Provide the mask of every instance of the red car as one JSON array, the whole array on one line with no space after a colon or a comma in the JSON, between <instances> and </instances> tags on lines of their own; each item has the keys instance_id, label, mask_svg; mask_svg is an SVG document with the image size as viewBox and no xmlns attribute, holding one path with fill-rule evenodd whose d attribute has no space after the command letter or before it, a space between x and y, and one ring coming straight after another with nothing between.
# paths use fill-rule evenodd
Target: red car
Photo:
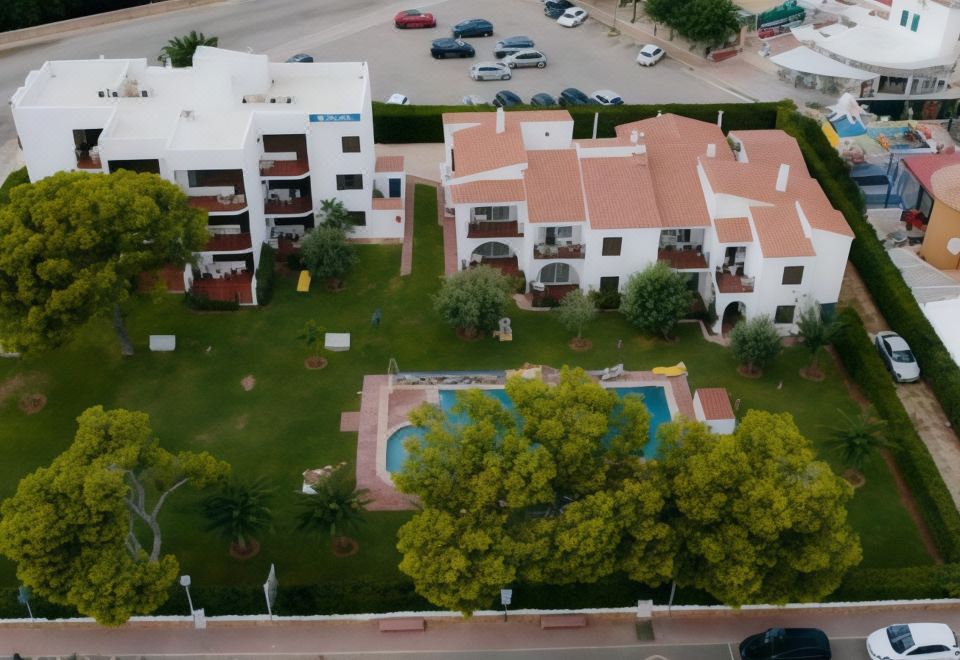
<instances>
[{"instance_id":1,"label":"red car","mask_svg":"<svg viewBox=\"0 0 960 660\"><path fill-rule=\"evenodd\" d=\"M436 27L436 21L434 17L431 13L424 13L417 10L404 10L395 15L394 20L395 26L400 29L413 28L431 28Z\"/></svg>"}]
</instances>

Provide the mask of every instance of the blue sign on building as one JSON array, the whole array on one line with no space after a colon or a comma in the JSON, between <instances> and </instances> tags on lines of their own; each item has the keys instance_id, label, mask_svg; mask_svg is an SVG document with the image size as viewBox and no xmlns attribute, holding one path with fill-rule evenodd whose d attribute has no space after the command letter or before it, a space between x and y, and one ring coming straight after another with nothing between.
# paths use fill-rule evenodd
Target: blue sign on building
<instances>
[{"instance_id":1,"label":"blue sign on building","mask_svg":"<svg viewBox=\"0 0 960 660\"><path fill-rule=\"evenodd\" d=\"M321 122L359 122L361 119L361 114L357 113L347 113L343 114L310 114L309 117L310 122L314 123Z\"/></svg>"}]
</instances>

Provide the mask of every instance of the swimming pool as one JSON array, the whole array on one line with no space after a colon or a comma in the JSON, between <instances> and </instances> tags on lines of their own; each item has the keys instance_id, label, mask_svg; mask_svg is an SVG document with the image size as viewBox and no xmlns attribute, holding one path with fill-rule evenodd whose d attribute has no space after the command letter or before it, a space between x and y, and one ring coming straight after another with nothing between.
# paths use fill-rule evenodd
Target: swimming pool
<instances>
[{"instance_id":1,"label":"swimming pool","mask_svg":"<svg viewBox=\"0 0 960 660\"><path fill-rule=\"evenodd\" d=\"M620 397L630 394L638 394L643 396L645 404L651 415L649 439L644 451L645 456L657 456L656 431L661 424L670 421L671 417L665 391L662 386L640 386L632 387L610 388ZM415 436L421 438L426 434L425 429L412 426L404 426L397 430L388 438L386 446L386 469L391 473L399 471L407 457L407 451L404 445L406 439ZM440 407L452 424L463 424L469 422L469 417L465 413L455 414L450 410L455 403L457 390L440 390ZM513 404L503 389L486 389L485 393L501 402L507 410L514 412Z\"/></svg>"},{"instance_id":2,"label":"swimming pool","mask_svg":"<svg viewBox=\"0 0 960 660\"><path fill-rule=\"evenodd\" d=\"M868 130L858 121L851 123L844 117L835 120L831 122L838 136L842 138L854 137L865 134Z\"/></svg>"}]
</instances>

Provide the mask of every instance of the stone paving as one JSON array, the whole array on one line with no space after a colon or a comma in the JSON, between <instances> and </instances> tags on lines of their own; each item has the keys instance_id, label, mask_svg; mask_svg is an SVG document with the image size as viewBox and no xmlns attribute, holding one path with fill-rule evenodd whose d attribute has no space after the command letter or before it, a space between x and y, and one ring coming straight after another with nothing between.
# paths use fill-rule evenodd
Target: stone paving
<instances>
[{"instance_id":1,"label":"stone paving","mask_svg":"<svg viewBox=\"0 0 960 660\"><path fill-rule=\"evenodd\" d=\"M956 434L951 427L938 400L925 381L919 383L896 385L896 391L922 439L927 446L956 504L960 507L960 443ZM852 265L848 263L845 273L839 301L850 305L858 311L870 335L890 328L874 303L861 278Z\"/></svg>"}]
</instances>

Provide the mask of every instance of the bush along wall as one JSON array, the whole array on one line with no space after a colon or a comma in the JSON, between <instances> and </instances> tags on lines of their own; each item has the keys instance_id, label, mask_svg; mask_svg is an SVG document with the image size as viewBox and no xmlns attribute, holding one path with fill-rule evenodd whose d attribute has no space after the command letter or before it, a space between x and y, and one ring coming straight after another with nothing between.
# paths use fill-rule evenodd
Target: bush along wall
<instances>
[{"instance_id":1,"label":"bush along wall","mask_svg":"<svg viewBox=\"0 0 960 660\"><path fill-rule=\"evenodd\" d=\"M261 249L260 259L256 272L257 283L256 287L257 299L259 305L264 306L268 305L272 299L275 280L275 268L276 252L274 248L265 242Z\"/></svg>"},{"instance_id":2,"label":"bush along wall","mask_svg":"<svg viewBox=\"0 0 960 660\"><path fill-rule=\"evenodd\" d=\"M953 427L960 428L960 370L924 315L898 269L893 265L872 228L865 218L865 204L860 191L850 178L845 163L828 143L816 121L801 115L783 105L778 111L776 126L797 139L811 175L816 178L833 206L842 213L855 234L849 257L862 277L877 306L893 330L905 338L916 355L926 381L931 386Z\"/></svg>"}]
</instances>

